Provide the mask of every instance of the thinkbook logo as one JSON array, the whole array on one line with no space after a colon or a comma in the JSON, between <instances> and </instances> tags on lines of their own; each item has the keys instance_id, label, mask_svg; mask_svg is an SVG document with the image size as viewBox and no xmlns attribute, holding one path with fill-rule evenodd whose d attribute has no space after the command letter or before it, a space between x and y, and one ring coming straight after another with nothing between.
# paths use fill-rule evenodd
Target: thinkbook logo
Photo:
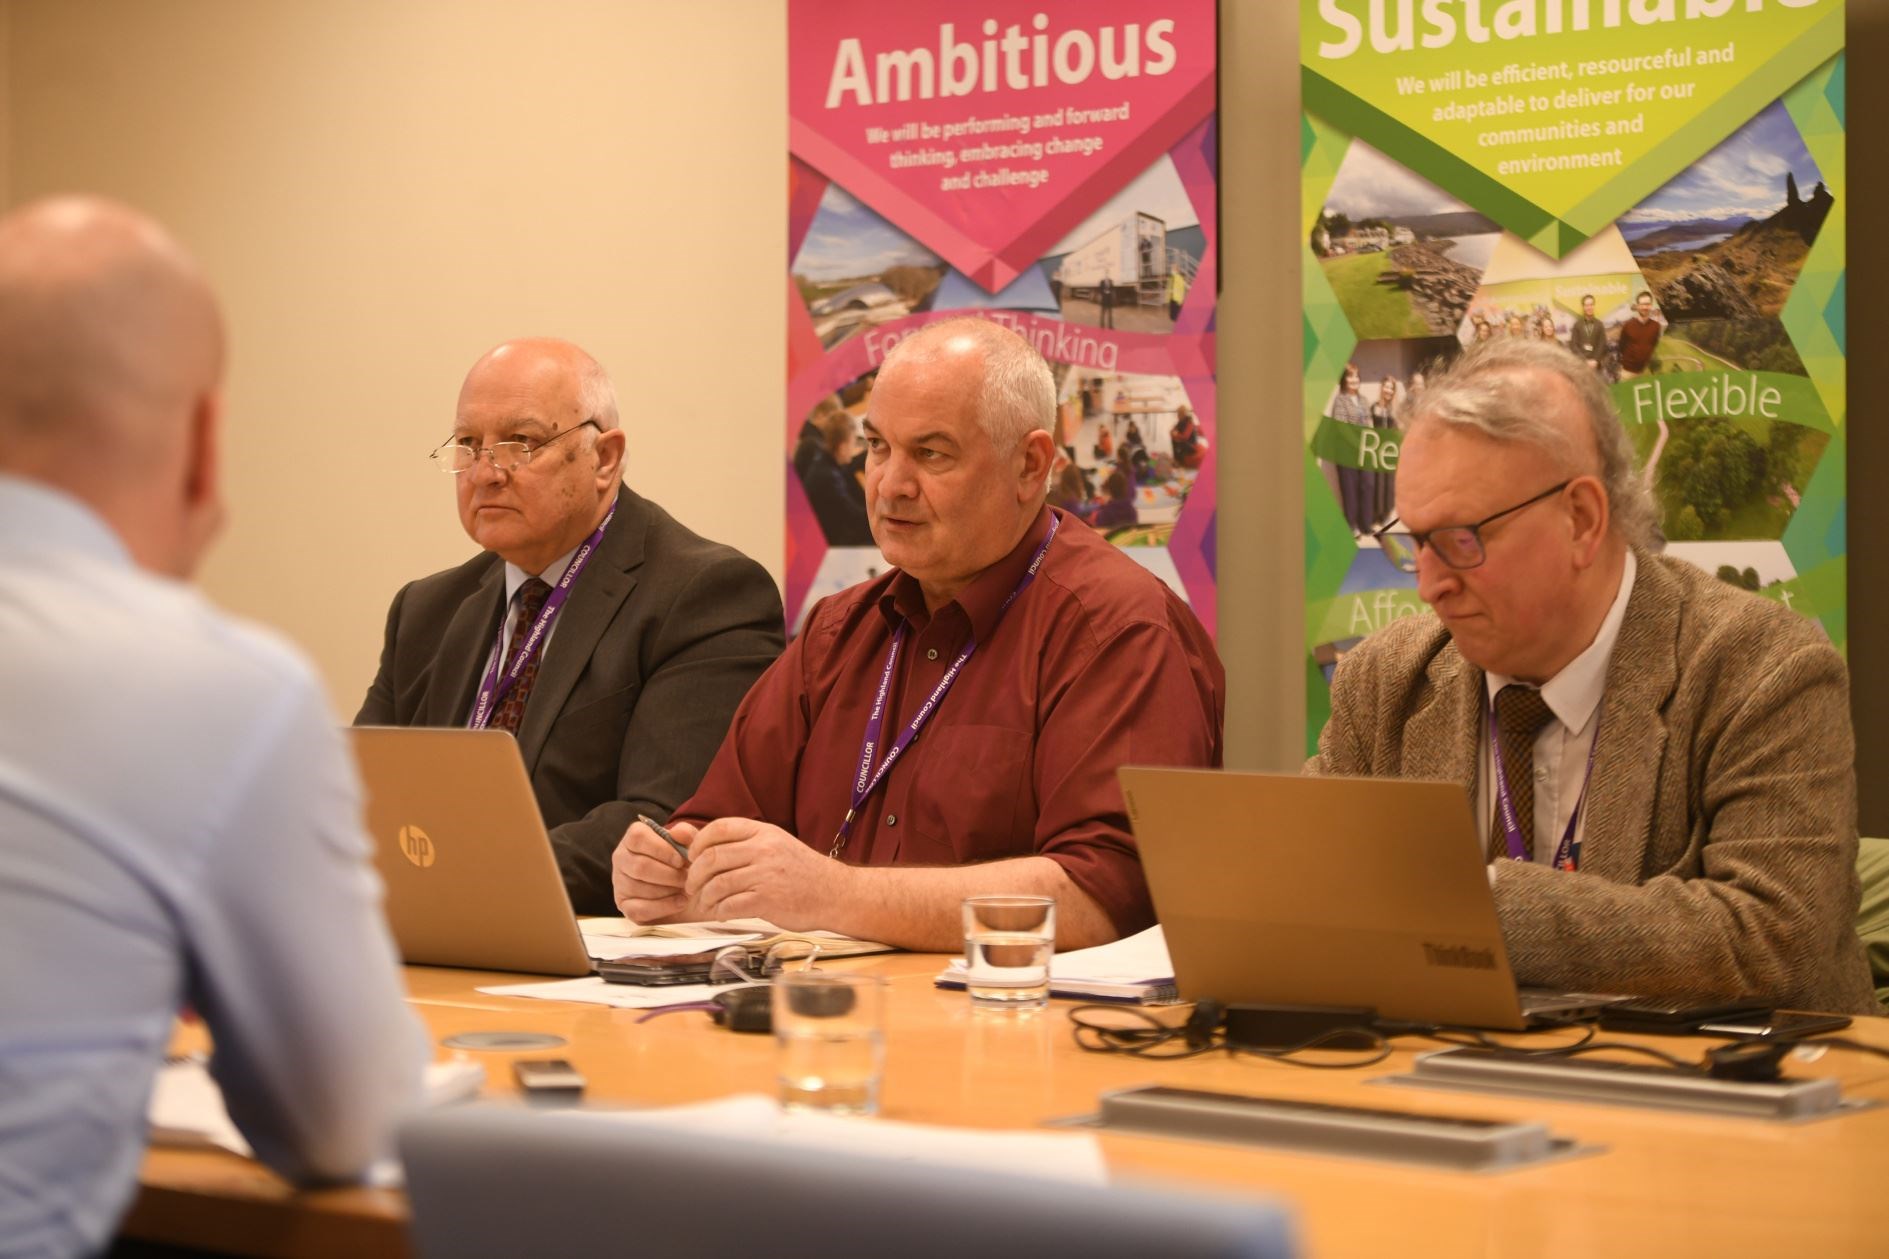
<instances>
[{"instance_id":1,"label":"thinkbook logo","mask_svg":"<svg viewBox=\"0 0 1889 1259\"><path fill-rule=\"evenodd\" d=\"M1433 966L1491 970L1497 968L1492 949L1463 946L1440 945L1424 942L1422 946L1427 963Z\"/></svg>"},{"instance_id":2,"label":"thinkbook logo","mask_svg":"<svg viewBox=\"0 0 1889 1259\"><path fill-rule=\"evenodd\" d=\"M419 826L409 825L401 827L398 836L401 850L408 860L417 867L425 869L435 863L437 853L436 848L428 835Z\"/></svg>"}]
</instances>

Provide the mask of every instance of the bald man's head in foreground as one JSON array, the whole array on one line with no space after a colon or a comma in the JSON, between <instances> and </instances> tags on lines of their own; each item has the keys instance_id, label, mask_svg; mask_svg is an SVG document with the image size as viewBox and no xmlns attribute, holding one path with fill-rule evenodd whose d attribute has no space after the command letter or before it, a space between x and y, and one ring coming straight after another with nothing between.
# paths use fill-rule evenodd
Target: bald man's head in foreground
<instances>
[{"instance_id":1,"label":"bald man's head in foreground","mask_svg":"<svg viewBox=\"0 0 1889 1259\"><path fill-rule=\"evenodd\" d=\"M124 205L94 197L70 196L33 201L0 218L0 472L36 481L81 499L115 530L139 566L180 578L193 572L222 520L216 475L216 430L220 414L224 337L216 301L195 263L155 221Z\"/></svg>"}]
</instances>

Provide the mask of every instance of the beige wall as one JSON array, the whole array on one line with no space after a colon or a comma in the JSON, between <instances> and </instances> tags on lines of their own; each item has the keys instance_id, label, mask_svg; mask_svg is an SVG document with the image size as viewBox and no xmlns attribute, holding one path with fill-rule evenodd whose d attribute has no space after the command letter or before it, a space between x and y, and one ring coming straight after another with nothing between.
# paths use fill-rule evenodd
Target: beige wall
<instances>
[{"instance_id":1,"label":"beige wall","mask_svg":"<svg viewBox=\"0 0 1889 1259\"><path fill-rule=\"evenodd\" d=\"M224 297L233 336L226 468L232 523L203 577L218 600L285 629L312 652L349 715L372 675L387 603L400 582L461 560L471 552L453 513L451 485L424 457L447 433L462 372L489 344L524 332L563 335L588 346L616 376L630 439L630 478L693 527L781 568L784 197L784 8L780 3L516 3L511 0L17 0L13 5L14 197L78 187L119 195L158 214L200 255Z\"/></svg>"},{"instance_id":2,"label":"beige wall","mask_svg":"<svg viewBox=\"0 0 1889 1259\"><path fill-rule=\"evenodd\" d=\"M691 0L687 3L469 0L0 0L11 44L0 44L0 90L11 76L11 159L0 164L0 202L74 187L115 194L157 213L201 256L225 297L233 334L226 472L233 523L203 577L217 599L287 631L315 656L343 713L351 713L372 674L387 601L399 583L466 557L447 482L423 458L446 431L462 371L490 343L520 333L562 334L590 347L616 375L631 443L631 480L692 526L782 570L785 0ZM1300 456L1298 451L1297 104L1293 5L1223 5L1224 299L1221 318L1221 642L1230 677L1229 754L1235 765L1294 765L1300 752Z\"/></svg>"}]
</instances>

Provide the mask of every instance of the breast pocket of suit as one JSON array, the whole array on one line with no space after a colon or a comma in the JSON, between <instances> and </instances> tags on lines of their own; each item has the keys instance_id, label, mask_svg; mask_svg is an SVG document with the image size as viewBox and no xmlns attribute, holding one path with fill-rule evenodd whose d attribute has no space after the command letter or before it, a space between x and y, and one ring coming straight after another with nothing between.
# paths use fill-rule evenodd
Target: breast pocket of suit
<instances>
[{"instance_id":1,"label":"breast pocket of suit","mask_svg":"<svg viewBox=\"0 0 1889 1259\"><path fill-rule=\"evenodd\" d=\"M583 783L614 783L623 752L623 737L629 733L629 717L637 705L638 686L632 684L606 694L567 704L552 725L552 736L546 745L540 770L555 760L565 775Z\"/></svg>"},{"instance_id":2,"label":"breast pocket of suit","mask_svg":"<svg viewBox=\"0 0 1889 1259\"><path fill-rule=\"evenodd\" d=\"M900 860L913 864L951 864L1030 854L1033 850L1034 815L1030 782L1032 738L1028 732L988 725L966 725L933 730L923 737L935 738L906 803L912 826L900 845Z\"/></svg>"}]
</instances>

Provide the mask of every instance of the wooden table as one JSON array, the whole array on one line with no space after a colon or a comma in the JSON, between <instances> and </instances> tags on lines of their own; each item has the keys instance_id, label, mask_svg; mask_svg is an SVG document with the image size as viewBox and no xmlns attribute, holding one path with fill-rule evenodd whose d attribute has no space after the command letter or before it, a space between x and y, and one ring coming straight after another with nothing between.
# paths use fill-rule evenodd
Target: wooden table
<instances>
[{"instance_id":1,"label":"wooden table","mask_svg":"<svg viewBox=\"0 0 1889 1259\"><path fill-rule=\"evenodd\" d=\"M1386 1088L1367 1081L1408 1067L1412 1055L1435 1045L1406 1039L1388 1062L1360 1071L1319 1071L1221 1054L1170 1064L1087 1054L1074 1047L1064 1001L1025 1019L973 1014L964 995L932 988L941 957L888 954L830 964L885 975L891 984L883 1114L890 1119L960 1126L1014 1128L1092 1111L1102 1090L1152 1083L1474 1117L1546 1121L1555 1134L1606 1147L1604 1153L1498 1174L1447 1172L1390 1163L1105 1134L1101 1142L1113 1176L1160 1179L1272 1197L1291 1207L1310 1256L1601 1256L1614 1254L1879 1256L1889 1252L1889 1107L1799 1125L1604 1106ZM567 1037L567 1047L522 1056L567 1056L588 1078L593 1103L630 1105L687 1102L773 1089L772 1039L724 1032L693 1011L638 1023L639 1011L485 996L476 985L518 978L430 968L409 969L411 999L438 1038L472 1030L532 1030ZM122 1230L129 1237L250 1254L362 1258L408 1254L401 1194L367 1189L297 1193L254 1163L216 1152L155 1150L146 1158L140 1195ZM1834 1051L1791 1072L1840 1077L1847 1095L1889 1101L1889 1059ZM482 1053L489 1095L511 1095L510 1053ZM1859 1020L1850 1035L1889 1048L1889 1020ZM1674 1052L1702 1051L1709 1041L1654 1040Z\"/></svg>"}]
</instances>

